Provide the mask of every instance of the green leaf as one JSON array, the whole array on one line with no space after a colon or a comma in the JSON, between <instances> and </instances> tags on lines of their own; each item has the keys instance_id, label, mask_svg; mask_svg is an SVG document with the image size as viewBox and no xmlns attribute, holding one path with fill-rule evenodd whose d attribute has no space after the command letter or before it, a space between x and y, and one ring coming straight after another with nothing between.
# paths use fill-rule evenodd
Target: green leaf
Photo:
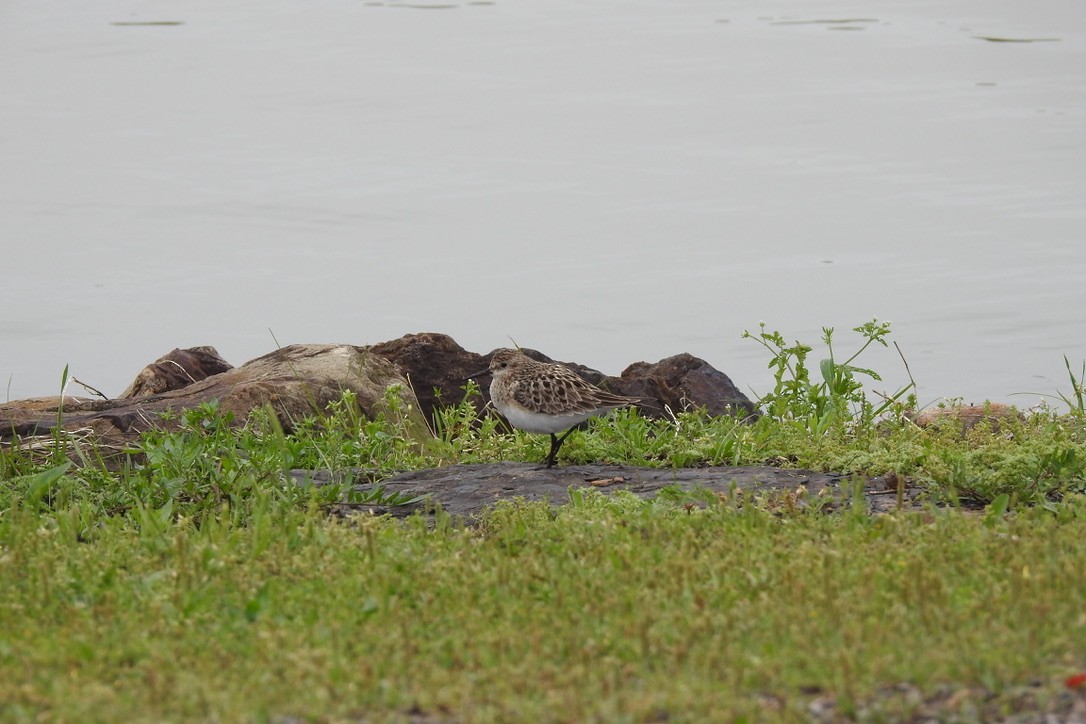
<instances>
[{"instance_id":1,"label":"green leaf","mask_svg":"<svg viewBox=\"0 0 1086 724\"><path fill-rule=\"evenodd\" d=\"M29 482L25 501L28 507L36 506L46 494L52 485L62 477L67 470L71 467L72 463L70 461L36 474Z\"/></svg>"},{"instance_id":2,"label":"green leaf","mask_svg":"<svg viewBox=\"0 0 1086 724\"><path fill-rule=\"evenodd\" d=\"M995 497L986 509L985 518L985 524L991 525L1001 520L1008 510L1010 499L1009 494L1004 493Z\"/></svg>"},{"instance_id":3,"label":"green leaf","mask_svg":"<svg viewBox=\"0 0 1086 724\"><path fill-rule=\"evenodd\" d=\"M823 379L828 388L832 389L834 382L834 378L836 366L832 359L827 358L820 361L820 368Z\"/></svg>"}]
</instances>

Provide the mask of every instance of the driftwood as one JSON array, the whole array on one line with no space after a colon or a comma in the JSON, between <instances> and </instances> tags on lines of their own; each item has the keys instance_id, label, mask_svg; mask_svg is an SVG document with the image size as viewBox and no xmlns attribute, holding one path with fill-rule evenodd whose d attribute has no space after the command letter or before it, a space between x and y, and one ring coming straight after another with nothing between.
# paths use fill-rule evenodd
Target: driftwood
<instances>
[{"instance_id":1,"label":"driftwood","mask_svg":"<svg viewBox=\"0 0 1086 724\"><path fill-rule=\"evenodd\" d=\"M164 378L153 376L154 368L164 369L178 383L197 376L200 372L191 368L175 374L177 367L196 357L178 349L169 356L174 362L158 361L143 371L129 390L132 396L111 401L69 397L41 398L0 405L0 440L25 442L29 438L48 436L57 424L58 407L62 404L62 427L93 444L121 449L151 427L169 427L177 423L162 419L163 412L177 413L214 400L222 413L228 413L242 423L254 409L268 405L288 431L301 418L322 413L329 404L340 399L345 391L353 392L363 413L372 418L382 410L387 392L394 383L402 386L402 405L408 430L425 435L428 426L412 399L405 379L391 362L360 347L348 345L293 345L256 359L243 366L208 375L175 389L157 392Z\"/></svg>"}]
</instances>

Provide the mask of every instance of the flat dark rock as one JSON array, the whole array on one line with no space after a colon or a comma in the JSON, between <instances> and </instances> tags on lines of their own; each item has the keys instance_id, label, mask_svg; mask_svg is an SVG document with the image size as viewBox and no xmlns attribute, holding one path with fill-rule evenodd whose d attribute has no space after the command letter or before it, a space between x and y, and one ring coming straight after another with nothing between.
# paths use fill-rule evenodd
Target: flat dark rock
<instances>
[{"instance_id":1,"label":"flat dark rock","mask_svg":"<svg viewBox=\"0 0 1086 724\"><path fill-rule=\"evenodd\" d=\"M649 468L614 465L571 465L547 469L538 464L502 462L493 464L458 465L402 473L380 481L379 485L387 493L429 497L426 501L400 506L345 505L337 509L342 513L360 509L401 517L431 510L435 503L454 517L474 518L500 500L518 498L530 501L545 500L553 506L569 503L569 488L595 489L607 494L625 489L644 498L654 498L664 487L675 486L686 491L705 490L727 493L739 488L745 494L794 494L803 486L806 500L827 495L831 508L852 500L856 485L862 485L864 501L870 513L887 512L897 507L897 481L880 478L866 478L836 473L766 467ZM299 470L292 473L299 482L327 482L330 478L328 472ZM920 490L905 484L904 507L917 509ZM359 490L371 490L374 485L358 485Z\"/></svg>"}]
</instances>

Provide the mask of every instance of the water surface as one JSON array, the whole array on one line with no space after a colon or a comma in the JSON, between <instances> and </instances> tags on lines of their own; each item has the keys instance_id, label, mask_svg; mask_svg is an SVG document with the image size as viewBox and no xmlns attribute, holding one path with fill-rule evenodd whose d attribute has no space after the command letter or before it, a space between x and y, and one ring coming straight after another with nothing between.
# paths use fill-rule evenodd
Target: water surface
<instances>
[{"instance_id":1,"label":"water surface","mask_svg":"<svg viewBox=\"0 0 1086 724\"><path fill-rule=\"evenodd\" d=\"M891 320L925 404L944 396L1032 403L1014 393L1067 391L1063 358L1086 359L1082 311L1086 297L1086 17L1071 3L871 1L862 6L821 0L764 2L561 0L542 2L155 2L10 0L0 7L0 303L0 398L54 393L63 367L109 395L119 393L143 365L174 347L210 343L235 365L291 342L374 343L416 331L443 331L477 352L516 342L617 374L626 363L687 351L707 359L756 394L770 385L764 351L739 335L764 320L790 337L816 343L823 325L835 326L847 351L847 329L873 317ZM895 352L866 359L899 385L906 377Z\"/></svg>"}]
</instances>

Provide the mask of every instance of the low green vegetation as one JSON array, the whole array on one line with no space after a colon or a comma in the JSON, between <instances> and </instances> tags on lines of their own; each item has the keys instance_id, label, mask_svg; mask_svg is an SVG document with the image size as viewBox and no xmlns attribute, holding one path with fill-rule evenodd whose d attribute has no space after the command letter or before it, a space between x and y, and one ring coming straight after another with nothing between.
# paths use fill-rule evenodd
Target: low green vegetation
<instances>
[{"instance_id":1,"label":"low green vegetation","mask_svg":"<svg viewBox=\"0 0 1086 724\"><path fill-rule=\"evenodd\" d=\"M654 422L624 410L569 438L562 462L609 461L648 466L779 465L908 478L927 492L929 507L875 518L848 506L832 514L802 498L670 491L653 501L574 489L561 509L521 502L500 503L473 526L464 527L438 511L434 518L332 517L327 510L339 501L404 503L381 489L380 480L396 471L468 462L543 459L546 438L509 431L467 403L444 408L429 441L414 440L403 430L400 395L390 392L382 416L367 421L348 395L321 417L297 421L288 434L267 410L239 424L209 405L183 413L172 430L147 433L118 470L100 450L70 434L0 450L0 720L176 720L403 719L412 715L468 721L897 719L916 715L980 721L1024 710L1065 711L1073 694L1062 682L1086 667L1086 426L1081 377L1068 362L1071 391L1056 398L1065 407L984 422L968 430L951 418L922 429L912 422L912 385L878 396L863 383L880 377L855 361L871 345L887 345L888 325L875 321L859 327L855 354L838 355L831 328L825 331L826 358L814 373L807 365L812 349L764 328L749 336L770 352L776 387L758 402L765 415L745 421L684 411ZM300 487L289 474L294 469L331 469L336 484Z\"/></svg>"},{"instance_id":2,"label":"low green vegetation","mask_svg":"<svg viewBox=\"0 0 1086 724\"><path fill-rule=\"evenodd\" d=\"M91 543L80 543L75 526L61 520L49 525L27 511L6 515L0 526L0 624L0 697L7 719L114 720L378 719L415 712L466 720L712 720L802 718L823 698L840 714L897 717L924 710L926 699L953 696L953 712L968 719L1015 709L1024 695L1040 707L1060 702L1058 687L1032 687L1033 682L1056 682L1086 665L1086 616L1081 603L1086 570L1086 503L1077 497L1054 514L1034 508L1005 520L938 512L881 517L771 512L761 504L725 499L703 510L591 492L555 513L542 504L501 504L475 529L367 517L338 522L308 510L275 509L266 500L253 507L248 524L134 516L134 525L115 519L98 529Z\"/></svg>"}]
</instances>

